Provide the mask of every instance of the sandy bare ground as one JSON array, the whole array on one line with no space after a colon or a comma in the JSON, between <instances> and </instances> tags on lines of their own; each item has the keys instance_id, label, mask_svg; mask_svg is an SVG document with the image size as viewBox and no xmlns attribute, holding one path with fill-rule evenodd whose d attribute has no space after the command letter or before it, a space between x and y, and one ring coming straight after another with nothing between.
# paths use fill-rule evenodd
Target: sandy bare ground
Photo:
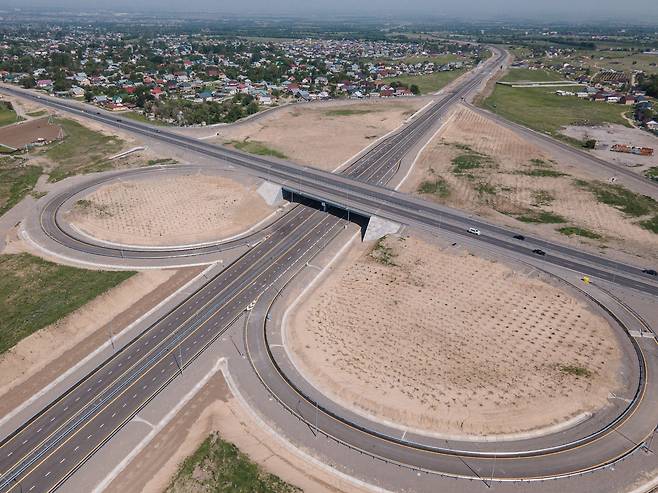
<instances>
[{"instance_id":1,"label":"sandy bare ground","mask_svg":"<svg viewBox=\"0 0 658 493\"><path fill-rule=\"evenodd\" d=\"M630 128L619 125L605 125L593 127L571 126L562 129L563 134L582 140L593 139L597 140L597 149L590 151L596 156L611 162L630 167L641 174L647 169L653 166L658 166L658 137L642 130L635 128ZM613 152L609 149L615 144L622 144L640 147L652 147L655 151L654 156L643 156Z\"/></svg>"},{"instance_id":2,"label":"sandy bare ground","mask_svg":"<svg viewBox=\"0 0 658 493\"><path fill-rule=\"evenodd\" d=\"M658 259L658 236L636 224L639 219L627 217L617 209L597 201L591 193L581 190L574 182L575 178L590 180L597 178L588 175L571 163L558 162L511 131L468 109L460 107L449 122L419 157L412 173L402 187L403 191L418 193L419 185L425 180L441 177L446 183L449 191L446 197L423 193L424 198L474 212L496 222L551 239L602 251L611 256L626 254L651 259ZM468 152L458 147L463 145L490 158L491 162L479 169L467 170L471 177L455 175L451 159ZM529 224L514 219L511 215L541 210L556 213L567 219L567 224ZM568 237L558 233L557 229L565 226L576 226L587 229L601 236L601 239L589 239L578 236ZM547 169L564 173L561 177L530 176L526 173L537 169ZM532 165L532 159L544 162L541 166ZM482 184L494 193L482 192Z\"/></svg>"},{"instance_id":3,"label":"sandy bare ground","mask_svg":"<svg viewBox=\"0 0 658 493\"><path fill-rule=\"evenodd\" d=\"M73 225L95 238L124 244L143 245L176 245L223 239L244 231L265 218L273 211L255 191L231 179L217 176L187 175L183 176L165 176L129 181L113 182L93 192L75 206L68 216Z\"/></svg>"},{"instance_id":4,"label":"sandy bare ground","mask_svg":"<svg viewBox=\"0 0 658 493\"><path fill-rule=\"evenodd\" d=\"M54 124L50 124L49 118L40 118L29 121L7 126L0 128L0 144L15 149L20 149L35 142L39 139L49 142L54 141L61 137L63 134L60 127Z\"/></svg>"},{"instance_id":5,"label":"sandy bare ground","mask_svg":"<svg viewBox=\"0 0 658 493\"><path fill-rule=\"evenodd\" d=\"M296 308L287 327L289 348L301 370L319 387L350 408L411 428L451 435L492 435L525 432L554 424L606 406L608 394L619 385L617 378L621 354L611 327L605 320L589 311L587 306L556 287L514 271L503 265L465 253L449 253L414 237L391 236L382 241L380 248L365 244L354 247L332 274ZM592 374L577 377L564 370L568 366L581 367Z\"/></svg>"},{"instance_id":6,"label":"sandy bare ground","mask_svg":"<svg viewBox=\"0 0 658 493\"><path fill-rule=\"evenodd\" d=\"M254 461L270 472L308 492L319 493L342 493L362 491L307 462L292 452L255 423L239 402L232 396L222 375L215 375L189 403L158 435L107 488L107 493L159 493L165 490L178 470L179 464L197 448L210 433L218 432L223 439L235 444ZM175 491L186 492L198 491L192 485L179 484Z\"/></svg>"},{"instance_id":7,"label":"sandy bare ground","mask_svg":"<svg viewBox=\"0 0 658 493\"><path fill-rule=\"evenodd\" d=\"M294 106L274 112L263 118L238 126L218 130L219 136L211 141L219 143L247 139L260 142L284 154L293 161L327 170L332 170L369 145L375 140L396 128L417 110L426 105L429 99L414 99L405 100L389 100L362 102L338 106L314 105ZM336 114L343 111L350 111L354 114Z\"/></svg>"},{"instance_id":8,"label":"sandy bare ground","mask_svg":"<svg viewBox=\"0 0 658 493\"><path fill-rule=\"evenodd\" d=\"M154 270L139 273L113 288L57 322L34 333L0 356L0 395L4 395L3 400L7 399L7 392L18 387L48 365L59 359L63 354L76 346L93 333L109 323L119 314L125 311L142 298L165 283L177 273L173 270ZM103 343L107 340L108 334L102 334ZM7 412L11 409L5 409L2 405L3 411ZM12 395L20 393L12 391Z\"/></svg>"}]
</instances>

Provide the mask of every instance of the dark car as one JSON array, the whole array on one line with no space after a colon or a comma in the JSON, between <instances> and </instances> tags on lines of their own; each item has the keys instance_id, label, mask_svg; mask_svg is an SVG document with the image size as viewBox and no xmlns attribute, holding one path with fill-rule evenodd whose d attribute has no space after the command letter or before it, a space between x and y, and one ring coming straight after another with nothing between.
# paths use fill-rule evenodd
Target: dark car
<instances>
[{"instance_id":1,"label":"dark car","mask_svg":"<svg viewBox=\"0 0 658 493\"><path fill-rule=\"evenodd\" d=\"M518 234L516 235L514 235L513 238L519 240L523 241L525 240L525 236Z\"/></svg>"},{"instance_id":2,"label":"dark car","mask_svg":"<svg viewBox=\"0 0 658 493\"><path fill-rule=\"evenodd\" d=\"M643 269L642 272L646 274L654 276L658 276L658 272L656 270L652 269Z\"/></svg>"},{"instance_id":3,"label":"dark car","mask_svg":"<svg viewBox=\"0 0 658 493\"><path fill-rule=\"evenodd\" d=\"M546 252L540 249L535 249L531 251L536 254L541 256L545 256L546 254Z\"/></svg>"}]
</instances>

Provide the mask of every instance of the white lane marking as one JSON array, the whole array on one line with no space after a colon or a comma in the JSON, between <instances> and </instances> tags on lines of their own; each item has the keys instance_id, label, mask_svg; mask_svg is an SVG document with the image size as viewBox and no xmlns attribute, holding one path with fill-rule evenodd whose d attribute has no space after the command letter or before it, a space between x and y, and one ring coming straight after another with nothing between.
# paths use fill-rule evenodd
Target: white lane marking
<instances>
[{"instance_id":1,"label":"white lane marking","mask_svg":"<svg viewBox=\"0 0 658 493\"><path fill-rule=\"evenodd\" d=\"M35 402L44 395L49 392L71 375L73 374L106 349L111 347L111 342L107 341L90 353L55 379L17 407L5 415L0 420L0 427L19 413ZM115 335L114 339L117 340L123 336L171 301L175 297L188 288L194 283L203 278L211 269L215 268L217 264L213 263L184 285L123 329ZM76 397L75 402L79 401L81 397ZM119 368L123 365L119 363Z\"/></svg>"},{"instance_id":2,"label":"white lane marking","mask_svg":"<svg viewBox=\"0 0 658 493\"><path fill-rule=\"evenodd\" d=\"M152 440L178 413L206 384L220 369L225 362L225 358L220 358L211 370L178 402L176 406L169 411L151 430L131 451L108 475L95 486L91 493L102 493L109 485L132 461Z\"/></svg>"}]
</instances>

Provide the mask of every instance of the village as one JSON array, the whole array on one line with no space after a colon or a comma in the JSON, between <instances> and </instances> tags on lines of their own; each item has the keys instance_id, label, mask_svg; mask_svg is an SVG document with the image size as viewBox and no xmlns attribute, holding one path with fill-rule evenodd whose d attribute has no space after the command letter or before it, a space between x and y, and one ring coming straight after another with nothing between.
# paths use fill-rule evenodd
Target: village
<instances>
[{"instance_id":1,"label":"village","mask_svg":"<svg viewBox=\"0 0 658 493\"><path fill-rule=\"evenodd\" d=\"M40 90L56 96L83 100L108 110L130 113L134 118L179 125L200 125L232 122L266 108L297 101L313 101L343 98L387 98L411 96L422 92L412 77L452 72L461 73L486 57L482 47L446 42L421 43L378 41L303 39L274 41L262 40L224 39L203 35L162 35L129 39L124 34L109 32L101 34L77 28L66 32L44 32L39 41L6 34L0 45L0 77L2 81Z\"/></svg>"}]
</instances>

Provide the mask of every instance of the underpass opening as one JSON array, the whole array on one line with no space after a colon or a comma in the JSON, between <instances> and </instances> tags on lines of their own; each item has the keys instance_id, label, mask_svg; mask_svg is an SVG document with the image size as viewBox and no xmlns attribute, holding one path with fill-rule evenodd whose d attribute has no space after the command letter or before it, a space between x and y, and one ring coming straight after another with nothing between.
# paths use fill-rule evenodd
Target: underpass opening
<instances>
[{"instance_id":1,"label":"underpass opening","mask_svg":"<svg viewBox=\"0 0 658 493\"><path fill-rule=\"evenodd\" d=\"M340 204L336 204L328 201L318 199L301 194L297 191L293 191L282 188L283 199L289 202L296 203L330 214L358 225L361 230L361 239L363 240L371 218L368 216L354 211Z\"/></svg>"}]
</instances>

